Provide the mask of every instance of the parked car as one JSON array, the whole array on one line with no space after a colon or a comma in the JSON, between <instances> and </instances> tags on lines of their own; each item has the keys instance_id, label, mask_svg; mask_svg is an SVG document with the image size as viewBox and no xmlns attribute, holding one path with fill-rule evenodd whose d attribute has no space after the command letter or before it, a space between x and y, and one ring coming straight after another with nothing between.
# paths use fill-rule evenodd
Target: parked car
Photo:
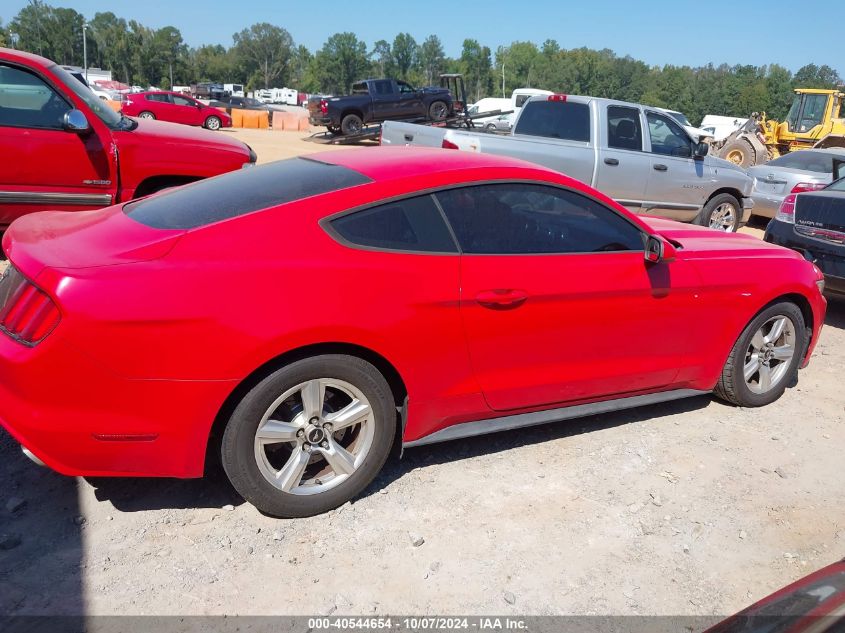
<instances>
[{"instance_id":1,"label":"parked car","mask_svg":"<svg viewBox=\"0 0 845 633\"><path fill-rule=\"evenodd\" d=\"M185 94L163 91L135 93L122 101L121 109L124 114L144 119L155 119L188 125L201 126L211 130L218 130L222 127L232 127L232 121L231 116L218 108L207 105Z\"/></svg>"},{"instance_id":2,"label":"parked car","mask_svg":"<svg viewBox=\"0 0 845 633\"><path fill-rule=\"evenodd\" d=\"M354 134L360 131L364 124L392 119L427 118L434 121L441 121L453 113L452 95L447 90L439 88L415 88L406 82L390 79L370 79L353 84L351 95L334 97L317 100L309 99L308 105L310 124L317 126L324 126L333 134Z\"/></svg>"},{"instance_id":3,"label":"parked car","mask_svg":"<svg viewBox=\"0 0 845 633\"><path fill-rule=\"evenodd\" d=\"M283 111L286 109L281 106L265 103L253 98L232 96L210 101L208 105L215 108L235 108L253 110L259 110L271 112L274 111Z\"/></svg>"},{"instance_id":4,"label":"parked car","mask_svg":"<svg viewBox=\"0 0 845 633\"><path fill-rule=\"evenodd\" d=\"M81 210L98 208L125 201L166 188L233 170L256 161L255 153L241 142L207 132L161 122L130 119L114 111L80 82L49 60L19 51L0 48L0 154L3 158L3 167L0 171L0 231L20 215L46 209Z\"/></svg>"},{"instance_id":5,"label":"parked car","mask_svg":"<svg viewBox=\"0 0 845 633\"><path fill-rule=\"evenodd\" d=\"M753 214L768 218L774 218L786 195L821 189L831 182L835 161L845 162L845 148L828 148L826 149L809 149L787 153L762 165L753 166L747 169L747 173L755 178L752 196L754 203Z\"/></svg>"},{"instance_id":6,"label":"parked car","mask_svg":"<svg viewBox=\"0 0 845 633\"><path fill-rule=\"evenodd\" d=\"M845 297L845 178L840 178L822 190L788 194L784 199L774 219L769 222L764 237L765 241L794 249L818 266L824 274L826 292ZM811 150L803 150L794 154L803 154Z\"/></svg>"},{"instance_id":7,"label":"parked car","mask_svg":"<svg viewBox=\"0 0 845 633\"><path fill-rule=\"evenodd\" d=\"M417 145L513 156L546 166L578 179L611 196L624 206L643 214L653 214L733 232L748 220L754 203L750 196L754 181L742 169L724 160L707 155L709 145L697 141L674 119L657 109L635 104L583 96L552 95L531 97L520 110L510 135L499 135L389 121L382 126L381 143L385 145Z\"/></svg>"},{"instance_id":8,"label":"parked car","mask_svg":"<svg viewBox=\"0 0 845 633\"><path fill-rule=\"evenodd\" d=\"M483 125L483 129L488 132L509 132L512 128L510 115L504 114L487 121L481 125Z\"/></svg>"},{"instance_id":9,"label":"parked car","mask_svg":"<svg viewBox=\"0 0 845 633\"><path fill-rule=\"evenodd\" d=\"M2 241L11 265L0 284L0 420L32 457L67 475L202 476L207 448L219 457L236 490L265 513L288 517L312 515L339 506L371 484L397 441L408 447L709 393L740 406L762 406L777 400L811 356L826 314L819 270L796 253L752 237L634 216L602 193L554 171L505 157L402 147L329 152L242 170L80 217L46 212L15 221Z\"/></svg>"}]
</instances>

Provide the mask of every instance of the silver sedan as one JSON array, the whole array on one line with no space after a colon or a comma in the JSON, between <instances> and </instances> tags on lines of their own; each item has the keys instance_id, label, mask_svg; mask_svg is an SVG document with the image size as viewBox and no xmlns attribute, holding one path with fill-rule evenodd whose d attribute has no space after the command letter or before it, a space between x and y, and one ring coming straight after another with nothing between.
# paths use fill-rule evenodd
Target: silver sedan
<instances>
[{"instance_id":1,"label":"silver sedan","mask_svg":"<svg viewBox=\"0 0 845 633\"><path fill-rule=\"evenodd\" d=\"M770 218L774 217L784 198L790 193L818 189L832 182L834 160L845 161L845 148L831 148L829 149L809 149L790 152L764 164L748 168L747 173L755 178L755 182L751 197L754 201L753 215Z\"/></svg>"}]
</instances>

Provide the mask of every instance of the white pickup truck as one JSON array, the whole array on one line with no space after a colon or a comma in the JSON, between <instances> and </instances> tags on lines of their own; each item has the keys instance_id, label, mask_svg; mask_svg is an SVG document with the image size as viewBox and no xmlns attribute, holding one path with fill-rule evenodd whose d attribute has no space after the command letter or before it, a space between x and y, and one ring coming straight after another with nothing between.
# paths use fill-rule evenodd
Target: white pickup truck
<instances>
[{"instance_id":1,"label":"white pickup truck","mask_svg":"<svg viewBox=\"0 0 845 633\"><path fill-rule=\"evenodd\" d=\"M594 187L636 212L702 224L720 230L735 231L749 219L753 205L751 198L753 179L740 168L727 161L707 155L708 145L697 141L673 118L657 108L592 97L555 94L530 98L521 108L510 136L389 121L383 123L381 141L382 145L417 145L513 156L557 170Z\"/></svg>"}]
</instances>

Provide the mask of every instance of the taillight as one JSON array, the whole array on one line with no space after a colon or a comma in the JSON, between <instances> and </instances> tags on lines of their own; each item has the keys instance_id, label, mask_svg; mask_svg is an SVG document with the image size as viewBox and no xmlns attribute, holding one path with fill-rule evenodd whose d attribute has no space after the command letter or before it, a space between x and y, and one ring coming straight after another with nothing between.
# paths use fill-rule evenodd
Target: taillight
<instances>
[{"instance_id":1,"label":"taillight","mask_svg":"<svg viewBox=\"0 0 845 633\"><path fill-rule=\"evenodd\" d=\"M441 147L447 149L453 149L457 150L459 149L458 145L452 142L447 139L443 139Z\"/></svg>"},{"instance_id":2,"label":"taillight","mask_svg":"<svg viewBox=\"0 0 845 633\"><path fill-rule=\"evenodd\" d=\"M796 198L797 194L790 194L785 197L776 214L775 219L788 223L794 224L794 218Z\"/></svg>"},{"instance_id":3,"label":"taillight","mask_svg":"<svg viewBox=\"0 0 845 633\"><path fill-rule=\"evenodd\" d=\"M320 110L322 114L327 114L328 108L328 104L327 100L321 100L320 103Z\"/></svg>"},{"instance_id":4,"label":"taillight","mask_svg":"<svg viewBox=\"0 0 845 633\"><path fill-rule=\"evenodd\" d=\"M0 279L0 330L17 341L32 347L41 341L59 324L60 316L58 308L49 296L20 274L13 266L10 265Z\"/></svg>"},{"instance_id":5,"label":"taillight","mask_svg":"<svg viewBox=\"0 0 845 633\"><path fill-rule=\"evenodd\" d=\"M550 101L562 102L566 102L567 98L567 95L563 94L552 94L554 95L549 95L547 100Z\"/></svg>"},{"instance_id":6,"label":"taillight","mask_svg":"<svg viewBox=\"0 0 845 633\"><path fill-rule=\"evenodd\" d=\"M792 188L791 193L799 193L809 191L814 191L822 189L827 185L823 183L800 182Z\"/></svg>"}]
</instances>

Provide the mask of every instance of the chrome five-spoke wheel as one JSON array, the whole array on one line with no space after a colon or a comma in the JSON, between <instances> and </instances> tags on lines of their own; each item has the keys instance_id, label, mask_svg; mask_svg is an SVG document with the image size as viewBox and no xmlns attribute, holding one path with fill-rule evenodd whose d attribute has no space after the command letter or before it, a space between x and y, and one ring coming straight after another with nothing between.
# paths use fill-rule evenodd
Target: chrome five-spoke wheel
<instances>
[{"instance_id":1,"label":"chrome five-spoke wheel","mask_svg":"<svg viewBox=\"0 0 845 633\"><path fill-rule=\"evenodd\" d=\"M709 227L715 229L730 232L734 231L737 220L737 209L732 203L726 202L717 206L713 211L710 217L709 223Z\"/></svg>"},{"instance_id":2,"label":"chrome five-spoke wheel","mask_svg":"<svg viewBox=\"0 0 845 633\"><path fill-rule=\"evenodd\" d=\"M745 381L750 391L759 394L765 393L778 386L788 371L795 353L796 338L794 324L785 316L776 316L767 320L757 331L752 338L746 352L743 372Z\"/></svg>"},{"instance_id":3,"label":"chrome five-spoke wheel","mask_svg":"<svg viewBox=\"0 0 845 633\"><path fill-rule=\"evenodd\" d=\"M353 474L368 455L373 442L374 428L372 407L362 392L350 383L333 378L318 378L301 383L288 390L276 399L264 414L255 434L255 458L261 472L272 485L285 492L300 495L316 494L332 489Z\"/></svg>"}]
</instances>

